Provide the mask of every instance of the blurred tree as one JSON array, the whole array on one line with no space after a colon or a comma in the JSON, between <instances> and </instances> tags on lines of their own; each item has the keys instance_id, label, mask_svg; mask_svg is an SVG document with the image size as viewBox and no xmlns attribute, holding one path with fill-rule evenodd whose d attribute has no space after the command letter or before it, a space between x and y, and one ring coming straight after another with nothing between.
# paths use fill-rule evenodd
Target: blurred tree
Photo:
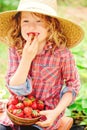
<instances>
[{"instance_id":1,"label":"blurred tree","mask_svg":"<svg viewBox=\"0 0 87 130\"><path fill-rule=\"evenodd\" d=\"M0 12L8 10L12 10L16 9L19 2L19 0L0 0Z\"/></svg>"},{"instance_id":2,"label":"blurred tree","mask_svg":"<svg viewBox=\"0 0 87 130\"><path fill-rule=\"evenodd\" d=\"M63 5L76 6L83 6L87 7L87 0L76 0L78 1L74 0L56 0L59 2L57 3Z\"/></svg>"},{"instance_id":3,"label":"blurred tree","mask_svg":"<svg viewBox=\"0 0 87 130\"><path fill-rule=\"evenodd\" d=\"M0 0L0 12L8 10L12 10L16 9L18 4L20 0ZM83 6L87 7L87 0L76 0L78 1L74 0L56 0L59 2L57 3L61 5L74 6Z\"/></svg>"}]
</instances>

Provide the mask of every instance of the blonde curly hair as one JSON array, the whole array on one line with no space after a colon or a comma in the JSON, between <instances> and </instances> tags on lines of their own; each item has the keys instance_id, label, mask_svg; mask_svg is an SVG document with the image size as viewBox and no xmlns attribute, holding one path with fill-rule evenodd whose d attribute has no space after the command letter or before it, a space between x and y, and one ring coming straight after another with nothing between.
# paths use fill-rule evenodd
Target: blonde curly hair
<instances>
[{"instance_id":1,"label":"blonde curly hair","mask_svg":"<svg viewBox=\"0 0 87 130\"><path fill-rule=\"evenodd\" d=\"M65 47L66 45L67 40L63 33L63 31L58 20L58 19L48 16L37 13L32 13L32 15L35 15L43 19L45 22L46 27L48 27L48 36L47 41L50 41L54 43L52 49L52 51L54 51L56 47ZM21 12L19 12L14 16L12 18L12 23L13 23L10 29L9 30L8 34L9 44L10 47L15 47L20 55L22 54L23 48L25 44L26 41L24 40L21 34Z\"/></svg>"}]
</instances>

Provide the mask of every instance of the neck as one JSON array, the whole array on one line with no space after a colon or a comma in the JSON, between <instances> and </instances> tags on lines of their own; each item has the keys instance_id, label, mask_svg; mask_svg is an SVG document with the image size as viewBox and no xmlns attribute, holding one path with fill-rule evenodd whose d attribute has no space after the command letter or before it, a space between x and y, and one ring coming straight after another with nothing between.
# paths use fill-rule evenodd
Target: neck
<instances>
[{"instance_id":1,"label":"neck","mask_svg":"<svg viewBox=\"0 0 87 130\"><path fill-rule=\"evenodd\" d=\"M42 51L46 43L46 41L45 41L41 43L39 43L38 52L39 55Z\"/></svg>"}]
</instances>

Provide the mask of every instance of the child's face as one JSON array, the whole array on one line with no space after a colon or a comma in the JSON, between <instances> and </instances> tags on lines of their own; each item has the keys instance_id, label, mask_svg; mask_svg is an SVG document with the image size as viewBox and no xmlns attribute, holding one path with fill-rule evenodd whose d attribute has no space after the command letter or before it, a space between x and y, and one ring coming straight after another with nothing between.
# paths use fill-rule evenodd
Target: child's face
<instances>
[{"instance_id":1,"label":"child's face","mask_svg":"<svg viewBox=\"0 0 87 130\"><path fill-rule=\"evenodd\" d=\"M45 23L42 18L37 17L39 16L34 15L29 12L22 12L21 17L21 31L22 37L26 40L27 40L29 35L27 34L32 33L38 33L39 34L38 39L39 43L44 42L46 41L47 35L47 31L48 33L46 26L45 28Z\"/></svg>"}]
</instances>

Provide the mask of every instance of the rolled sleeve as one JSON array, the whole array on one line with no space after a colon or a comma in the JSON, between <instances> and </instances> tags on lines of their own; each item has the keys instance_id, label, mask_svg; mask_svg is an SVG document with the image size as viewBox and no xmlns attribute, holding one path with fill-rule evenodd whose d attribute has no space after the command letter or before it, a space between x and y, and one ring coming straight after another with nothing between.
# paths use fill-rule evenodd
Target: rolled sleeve
<instances>
[{"instance_id":1,"label":"rolled sleeve","mask_svg":"<svg viewBox=\"0 0 87 130\"><path fill-rule=\"evenodd\" d=\"M63 88L63 89L60 94L60 98L62 98L63 95L68 92L71 92L73 97L72 99L72 103L71 101L72 104L76 96L76 94L74 90L70 89L67 87Z\"/></svg>"},{"instance_id":2,"label":"rolled sleeve","mask_svg":"<svg viewBox=\"0 0 87 130\"><path fill-rule=\"evenodd\" d=\"M69 52L65 59L63 63L62 70L62 76L64 80L64 84L65 84L63 89L61 91L61 97L67 92L72 92L72 97L73 95L72 103L74 101L79 92L80 86L80 80L78 72L76 65L75 60L72 54Z\"/></svg>"},{"instance_id":3,"label":"rolled sleeve","mask_svg":"<svg viewBox=\"0 0 87 130\"><path fill-rule=\"evenodd\" d=\"M32 84L30 79L27 79L25 83L17 86L12 86L8 85L8 87L12 93L14 93L16 95L21 96L25 96L32 92Z\"/></svg>"}]
</instances>

